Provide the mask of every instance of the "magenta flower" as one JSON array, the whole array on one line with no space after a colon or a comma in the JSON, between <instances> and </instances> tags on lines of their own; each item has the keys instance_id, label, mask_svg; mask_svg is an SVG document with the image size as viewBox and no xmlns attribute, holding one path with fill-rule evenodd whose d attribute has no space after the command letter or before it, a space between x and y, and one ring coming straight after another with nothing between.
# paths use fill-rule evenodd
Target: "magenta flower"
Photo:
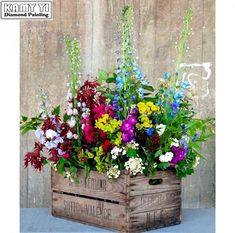
<instances>
[{"instance_id":1,"label":"magenta flower","mask_svg":"<svg viewBox=\"0 0 235 233\"><path fill-rule=\"evenodd\" d=\"M171 159L171 163L176 164L180 161L181 161L185 158L186 152L187 151L183 148L181 148L174 146L172 146L171 149L174 154L174 156L172 160Z\"/></svg>"},{"instance_id":2,"label":"magenta flower","mask_svg":"<svg viewBox=\"0 0 235 233\"><path fill-rule=\"evenodd\" d=\"M137 122L137 120L135 116L131 115L127 118L129 119L123 120L121 127L120 128L120 129L122 133L122 141L125 143L129 142L134 139L134 126Z\"/></svg>"}]
</instances>

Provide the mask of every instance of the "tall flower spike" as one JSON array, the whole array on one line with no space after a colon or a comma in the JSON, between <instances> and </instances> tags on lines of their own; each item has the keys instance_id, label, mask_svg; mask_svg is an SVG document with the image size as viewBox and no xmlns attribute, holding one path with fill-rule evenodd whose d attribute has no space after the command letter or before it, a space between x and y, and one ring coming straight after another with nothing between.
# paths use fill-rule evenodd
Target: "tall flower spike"
<instances>
[{"instance_id":1,"label":"tall flower spike","mask_svg":"<svg viewBox=\"0 0 235 233\"><path fill-rule=\"evenodd\" d=\"M65 36L65 42L68 56L70 65L71 73L71 86L70 86L72 94L72 98L75 99L76 95L76 91L78 87L79 85L80 87L79 72L79 71L81 63L80 51L81 49L79 40L75 39L71 39L69 36Z\"/></svg>"},{"instance_id":2,"label":"tall flower spike","mask_svg":"<svg viewBox=\"0 0 235 233\"><path fill-rule=\"evenodd\" d=\"M181 31L179 40L178 45L178 59L176 65L176 72L178 72L180 64L184 62L185 56L185 54L187 50L187 46L188 38L191 32L191 27L192 17L193 13L191 8L189 8L186 13L183 20L183 30Z\"/></svg>"},{"instance_id":3,"label":"tall flower spike","mask_svg":"<svg viewBox=\"0 0 235 233\"><path fill-rule=\"evenodd\" d=\"M39 112L43 118L50 117L51 117L50 110L51 105L50 104L49 99L45 92L41 89L39 92L39 93L38 97L40 101L39 108Z\"/></svg>"},{"instance_id":4,"label":"tall flower spike","mask_svg":"<svg viewBox=\"0 0 235 233\"><path fill-rule=\"evenodd\" d=\"M133 16L134 12L133 7L132 5L128 5L123 8L121 16L121 33L122 39L121 37L122 57L121 66L123 82L123 87L125 91L126 87L127 81L126 78L129 76L127 75L133 72L134 64L134 56L133 37Z\"/></svg>"}]
</instances>

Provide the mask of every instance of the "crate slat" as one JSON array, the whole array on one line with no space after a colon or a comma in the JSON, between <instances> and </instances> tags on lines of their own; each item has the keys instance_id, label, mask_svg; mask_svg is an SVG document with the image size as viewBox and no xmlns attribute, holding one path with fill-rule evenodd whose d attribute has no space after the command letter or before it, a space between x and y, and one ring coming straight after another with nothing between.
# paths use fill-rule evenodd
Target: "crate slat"
<instances>
[{"instance_id":1,"label":"crate slat","mask_svg":"<svg viewBox=\"0 0 235 233\"><path fill-rule=\"evenodd\" d=\"M68 181L68 179L65 179L55 171L52 171L52 190L59 191L89 196L115 201L122 203L126 203L127 184L126 186L127 180L127 175L123 174L116 180L109 181L106 174L100 174L94 171L90 171L90 176L86 179L84 170L79 171L80 184L78 186L76 183Z\"/></svg>"},{"instance_id":2,"label":"crate slat","mask_svg":"<svg viewBox=\"0 0 235 233\"><path fill-rule=\"evenodd\" d=\"M103 201L90 199L77 196L73 196L59 193L53 192L52 196L53 204L52 212L53 216L57 216L75 220L100 226L121 231L126 231L127 224L126 223L126 216L125 214L126 210L125 206L112 203L105 202Z\"/></svg>"},{"instance_id":3,"label":"crate slat","mask_svg":"<svg viewBox=\"0 0 235 233\"><path fill-rule=\"evenodd\" d=\"M80 184L73 183L59 175L54 171L52 171L52 214L55 216L79 221L85 223L98 226L123 232L134 233L172 225L179 224L181 216L181 180L175 175L174 171L158 171L157 176L153 177L147 177L143 175L139 175L132 177L127 174L123 174L117 179L110 181L105 174L100 174L95 171L91 171L89 178L86 178L84 170L79 172Z\"/></svg>"}]
</instances>

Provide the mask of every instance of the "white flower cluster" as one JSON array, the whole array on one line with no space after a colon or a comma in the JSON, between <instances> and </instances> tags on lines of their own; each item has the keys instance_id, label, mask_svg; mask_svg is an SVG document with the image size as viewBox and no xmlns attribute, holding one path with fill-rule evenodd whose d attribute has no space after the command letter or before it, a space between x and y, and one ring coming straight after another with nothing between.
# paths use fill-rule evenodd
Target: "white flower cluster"
<instances>
[{"instance_id":1,"label":"white flower cluster","mask_svg":"<svg viewBox=\"0 0 235 233\"><path fill-rule=\"evenodd\" d=\"M139 145L138 143L137 143L133 140L131 141L126 144L126 148L138 149Z\"/></svg>"},{"instance_id":2,"label":"white flower cluster","mask_svg":"<svg viewBox=\"0 0 235 233\"><path fill-rule=\"evenodd\" d=\"M167 152L167 153L160 155L159 159L161 163L162 162L170 162L172 159L174 155L172 152Z\"/></svg>"},{"instance_id":3,"label":"white flower cluster","mask_svg":"<svg viewBox=\"0 0 235 233\"><path fill-rule=\"evenodd\" d=\"M35 135L41 144L45 145L47 149L50 149L57 148L57 147L59 143L63 143L63 139L59 134L59 133L51 129L46 130L45 134L44 131L39 128L35 131Z\"/></svg>"},{"instance_id":4,"label":"white flower cluster","mask_svg":"<svg viewBox=\"0 0 235 233\"><path fill-rule=\"evenodd\" d=\"M117 165L110 167L108 171L107 172L108 179L109 177L110 179L113 178L118 178L120 175L120 170L118 169L118 165Z\"/></svg>"},{"instance_id":5,"label":"white flower cluster","mask_svg":"<svg viewBox=\"0 0 235 233\"><path fill-rule=\"evenodd\" d=\"M55 162L51 161L49 161L49 164L54 171L57 171L57 164Z\"/></svg>"},{"instance_id":6,"label":"white flower cluster","mask_svg":"<svg viewBox=\"0 0 235 233\"><path fill-rule=\"evenodd\" d=\"M112 160L113 159L117 159L118 155L120 155L122 153L123 149L122 148L118 148L116 145L111 151Z\"/></svg>"},{"instance_id":7,"label":"white flower cluster","mask_svg":"<svg viewBox=\"0 0 235 233\"><path fill-rule=\"evenodd\" d=\"M74 182L74 180L71 175L71 172L67 171L65 173L65 178L67 178L72 182Z\"/></svg>"},{"instance_id":8,"label":"white flower cluster","mask_svg":"<svg viewBox=\"0 0 235 233\"><path fill-rule=\"evenodd\" d=\"M125 165L124 165L126 170L129 170L131 175L136 175L138 173L143 173L143 170L146 168L143 166L143 162L141 158L129 158L129 159L126 163L125 161Z\"/></svg>"},{"instance_id":9,"label":"white flower cluster","mask_svg":"<svg viewBox=\"0 0 235 233\"><path fill-rule=\"evenodd\" d=\"M160 136L165 132L166 126L167 125L161 124L160 124L156 126L156 130L159 136Z\"/></svg>"},{"instance_id":10,"label":"white flower cluster","mask_svg":"<svg viewBox=\"0 0 235 233\"><path fill-rule=\"evenodd\" d=\"M193 165L193 168L195 168L199 165L200 161L200 157L198 156L197 156Z\"/></svg>"}]
</instances>

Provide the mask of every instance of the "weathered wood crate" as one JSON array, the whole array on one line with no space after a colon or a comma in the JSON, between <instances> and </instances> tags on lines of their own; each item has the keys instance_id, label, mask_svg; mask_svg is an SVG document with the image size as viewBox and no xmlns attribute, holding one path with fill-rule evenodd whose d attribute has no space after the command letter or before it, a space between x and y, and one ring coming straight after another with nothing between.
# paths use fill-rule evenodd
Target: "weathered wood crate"
<instances>
[{"instance_id":1,"label":"weathered wood crate","mask_svg":"<svg viewBox=\"0 0 235 233\"><path fill-rule=\"evenodd\" d=\"M52 171L52 216L61 217L79 221L84 223L98 226L123 232L138 232L179 224L181 220L181 180L177 177L173 171L158 171L156 177L150 178L143 175L138 175L134 177L124 174L115 180L109 181L105 174L100 174L91 170L90 177L86 179L84 171L79 172L81 178L80 185L73 183L57 174L56 172Z\"/></svg>"}]
</instances>

